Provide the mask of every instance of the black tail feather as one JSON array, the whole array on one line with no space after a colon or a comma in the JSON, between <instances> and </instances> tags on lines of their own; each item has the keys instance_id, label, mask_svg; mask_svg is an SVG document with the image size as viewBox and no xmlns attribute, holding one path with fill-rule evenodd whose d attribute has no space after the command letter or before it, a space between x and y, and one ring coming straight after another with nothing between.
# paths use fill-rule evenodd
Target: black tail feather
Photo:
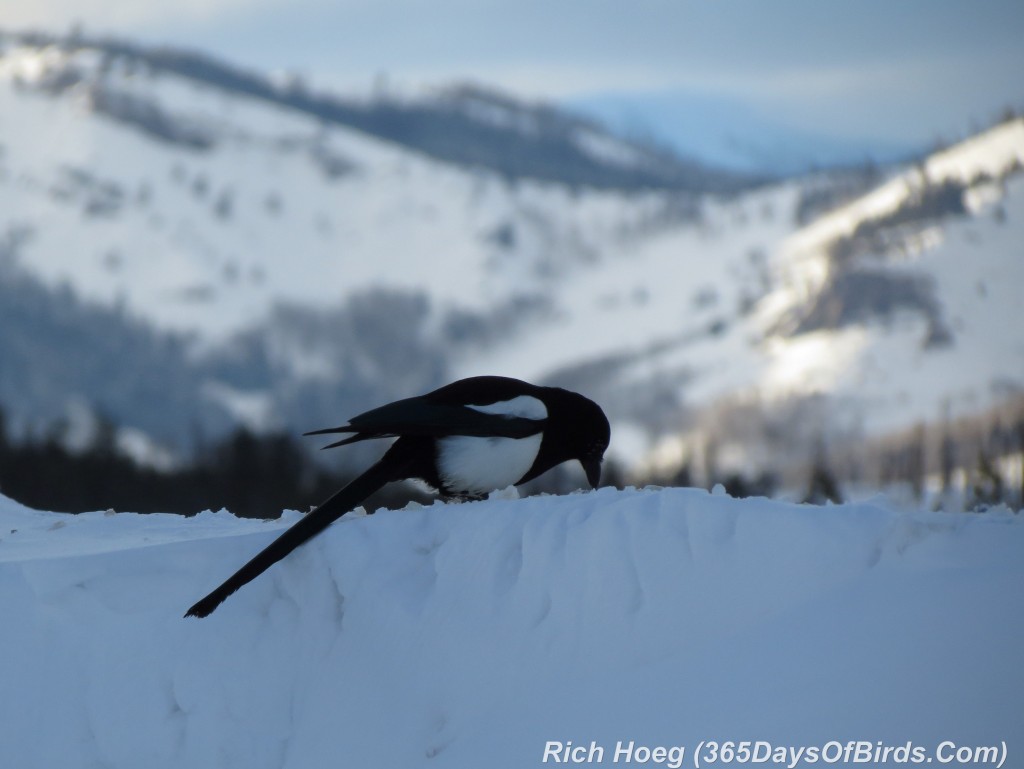
<instances>
[{"instance_id":1,"label":"black tail feather","mask_svg":"<svg viewBox=\"0 0 1024 769\"><path fill-rule=\"evenodd\" d=\"M332 428L326 428L303 433L304 436L312 436L350 432L355 434L343 439L322 447L321 450L333 448L373 438L384 437L389 437L384 435L378 434L360 433L357 427L348 425Z\"/></svg>"},{"instance_id":2,"label":"black tail feather","mask_svg":"<svg viewBox=\"0 0 1024 769\"><path fill-rule=\"evenodd\" d=\"M353 435L341 440L334 442L322 447L321 450L324 450L354 443L372 438L383 437L383 436L360 434Z\"/></svg>"},{"instance_id":3,"label":"black tail feather","mask_svg":"<svg viewBox=\"0 0 1024 769\"><path fill-rule=\"evenodd\" d=\"M345 425L338 427L320 429L303 433L303 436L310 436L348 432L356 432L358 429L350 425Z\"/></svg>"},{"instance_id":4,"label":"black tail feather","mask_svg":"<svg viewBox=\"0 0 1024 769\"><path fill-rule=\"evenodd\" d=\"M300 520L249 561L217 588L190 608L184 616L207 617L229 596L304 543L321 532L337 519L355 508L369 496L389 482L407 477L408 460L403 460L395 450L396 443L383 458Z\"/></svg>"}]
</instances>

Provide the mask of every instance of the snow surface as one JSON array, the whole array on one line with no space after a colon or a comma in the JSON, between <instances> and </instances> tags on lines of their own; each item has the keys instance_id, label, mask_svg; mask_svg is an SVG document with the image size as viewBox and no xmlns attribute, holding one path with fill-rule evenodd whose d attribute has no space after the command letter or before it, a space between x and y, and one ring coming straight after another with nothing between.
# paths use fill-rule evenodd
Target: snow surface
<instances>
[{"instance_id":1,"label":"snow surface","mask_svg":"<svg viewBox=\"0 0 1024 769\"><path fill-rule=\"evenodd\" d=\"M790 746L853 739L934 747L944 740L974 745L1007 743L1011 767L1024 755L1024 519L1001 510L978 514L905 513L874 503L814 507L684 489L602 491L518 500L508 491L481 503L430 506L343 520L238 593L208 620L183 620L183 610L298 517L265 523L210 511L193 518L96 512L77 516L32 511L0 496L0 681L0 767L370 768L539 766L547 740L609 745L618 740L692 748L702 739L765 740Z\"/></svg>"}]
</instances>

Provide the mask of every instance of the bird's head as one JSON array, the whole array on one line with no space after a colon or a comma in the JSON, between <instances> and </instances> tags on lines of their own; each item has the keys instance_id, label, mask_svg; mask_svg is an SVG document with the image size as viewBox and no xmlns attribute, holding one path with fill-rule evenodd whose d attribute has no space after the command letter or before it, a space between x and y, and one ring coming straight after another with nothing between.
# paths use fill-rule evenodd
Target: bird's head
<instances>
[{"instance_id":1,"label":"bird's head","mask_svg":"<svg viewBox=\"0 0 1024 769\"><path fill-rule=\"evenodd\" d=\"M585 472L590 487L597 488L600 482L602 461L610 440L610 426L607 418L600 406L582 395L566 392L567 397L561 410L567 423L565 427L567 459L577 459Z\"/></svg>"}]
</instances>

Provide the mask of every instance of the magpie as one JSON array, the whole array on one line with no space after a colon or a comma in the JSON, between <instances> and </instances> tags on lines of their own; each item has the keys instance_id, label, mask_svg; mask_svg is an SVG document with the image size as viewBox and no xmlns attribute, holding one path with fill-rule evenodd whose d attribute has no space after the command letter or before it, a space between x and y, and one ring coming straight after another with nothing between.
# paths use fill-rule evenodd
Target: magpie
<instances>
[{"instance_id":1,"label":"magpie","mask_svg":"<svg viewBox=\"0 0 1024 769\"><path fill-rule=\"evenodd\" d=\"M460 380L426 394L393 402L351 418L347 425L309 432L304 435L352 434L322 448L332 448L374 438L396 438L380 460L292 526L207 596L190 608L185 616L205 617L212 613L226 598L361 503L388 482L418 478L436 489L444 499L481 499L494 490L528 482L562 462L576 460L583 466L589 486L596 488L600 480L601 464L610 439L610 426L602 409L593 401L577 393L559 388L533 385L516 379L496 376L480 376Z\"/></svg>"}]
</instances>

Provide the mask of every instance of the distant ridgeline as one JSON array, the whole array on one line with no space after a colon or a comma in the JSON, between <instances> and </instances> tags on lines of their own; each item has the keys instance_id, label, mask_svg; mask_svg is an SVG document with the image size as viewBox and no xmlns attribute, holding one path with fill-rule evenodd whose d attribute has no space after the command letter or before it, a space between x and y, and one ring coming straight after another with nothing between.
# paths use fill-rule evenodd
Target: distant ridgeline
<instances>
[{"instance_id":1,"label":"distant ridgeline","mask_svg":"<svg viewBox=\"0 0 1024 769\"><path fill-rule=\"evenodd\" d=\"M281 84L263 75L239 69L204 54L172 48L149 48L123 41L74 33L63 36L40 32L0 33L0 45L56 46L69 51L96 49L110 63L146 68L154 73L167 72L233 93L250 96L415 149L437 159L459 165L491 169L511 180L526 178L586 187L629 190L655 189L694 192L734 192L759 183L755 177L708 167L682 158L666 148L615 137L600 124L542 104L529 104L485 88L466 86L450 89L433 98L399 99L380 92L371 100L347 99L328 93L310 91L297 77ZM94 107L114 118L133 124L158 138L203 149L209 140L194 132L181 133L136 99L102 91L101 83ZM75 85L84 74L68 69L50 87L64 89Z\"/></svg>"}]
</instances>

